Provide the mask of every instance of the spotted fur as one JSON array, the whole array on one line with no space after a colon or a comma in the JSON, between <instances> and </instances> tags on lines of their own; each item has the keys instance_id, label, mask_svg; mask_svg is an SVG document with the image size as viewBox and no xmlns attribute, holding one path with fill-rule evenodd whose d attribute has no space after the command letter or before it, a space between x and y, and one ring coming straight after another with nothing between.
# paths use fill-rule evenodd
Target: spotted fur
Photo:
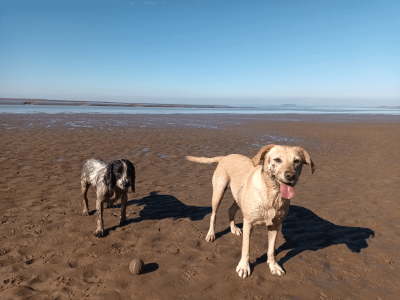
<instances>
[{"instance_id":1,"label":"spotted fur","mask_svg":"<svg viewBox=\"0 0 400 300\"><path fill-rule=\"evenodd\" d=\"M103 203L112 204L121 198L121 208L120 225L124 225L126 222L126 211L127 195L129 187L135 192L135 166L128 160L124 159L116 160L107 165L105 162L100 159L90 159L85 162L82 170L81 179L81 187L84 207L83 211L83 215L89 215L87 192L90 186L91 186L95 189L97 198L96 202L97 218L97 228L94 234L97 237L102 237L104 234L103 209Z\"/></svg>"}]
</instances>

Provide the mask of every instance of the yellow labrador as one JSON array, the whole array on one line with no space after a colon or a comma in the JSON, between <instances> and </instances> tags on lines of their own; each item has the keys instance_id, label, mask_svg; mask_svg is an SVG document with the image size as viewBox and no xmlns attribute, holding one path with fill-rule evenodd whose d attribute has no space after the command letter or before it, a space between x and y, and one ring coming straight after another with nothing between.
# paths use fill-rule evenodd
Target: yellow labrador
<instances>
[{"instance_id":1,"label":"yellow labrador","mask_svg":"<svg viewBox=\"0 0 400 300\"><path fill-rule=\"evenodd\" d=\"M294 187L301 173L303 164L309 165L313 174L316 167L305 150L299 147L268 145L263 147L252 160L247 157L235 154L211 158L186 156L188 160L204 164L219 163L212 178L213 191L212 202L212 211L210 223L210 228L206 237L207 241L211 242L215 241L215 231L216 213L225 192L229 184L235 200L229 210L229 219L232 234L242 235L241 230L234 224L234 218L237 211L241 208L243 215L243 235L242 256L236 270L239 276L244 279L250 275L249 252L249 244L251 231L254 225L268 225L268 264L272 274L281 275L286 274L275 260L275 244L278 231L288 212L290 200L294 195ZM258 167L259 161L263 159L263 165Z\"/></svg>"}]
</instances>

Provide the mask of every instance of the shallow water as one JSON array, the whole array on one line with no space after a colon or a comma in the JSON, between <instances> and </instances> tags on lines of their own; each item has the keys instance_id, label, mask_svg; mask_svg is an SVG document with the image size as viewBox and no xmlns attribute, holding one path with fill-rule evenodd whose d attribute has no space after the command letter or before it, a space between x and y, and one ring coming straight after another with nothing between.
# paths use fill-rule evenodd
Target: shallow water
<instances>
[{"instance_id":1,"label":"shallow water","mask_svg":"<svg viewBox=\"0 0 400 300\"><path fill-rule=\"evenodd\" d=\"M124 107L102 106L79 106L57 105L0 105L0 113L46 113L50 114L63 113L69 113L73 114L78 113L101 114L373 114L400 115L400 108L376 107L345 107L301 106L262 106L249 108L245 107L221 108L191 108L169 107Z\"/></svg>"}]
</instances>

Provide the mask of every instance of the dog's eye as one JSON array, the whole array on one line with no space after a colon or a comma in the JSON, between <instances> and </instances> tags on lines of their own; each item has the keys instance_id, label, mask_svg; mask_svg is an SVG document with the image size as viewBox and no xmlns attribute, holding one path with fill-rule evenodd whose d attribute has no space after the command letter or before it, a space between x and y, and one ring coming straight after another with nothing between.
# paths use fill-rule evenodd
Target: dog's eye
<instances>
[{"instance_id":1,"label":"dog's eye","mask_svg":"<svg viewBox=\"0 0 400 300\"><path fill-rule=\"evenodd\" d=\"M274 161L278 163L281 163L281 159L279 158L275 158Z\"/></svg>"},{"instance_id":2,"label":"dog's eye","mask_svg":"<svg viewBox=\"0 0 400 300\"><path fill-rule=\"evenodd\" d=\"M296 164L300 163L301 162L297 159L293 162Z\"/></svg>"}]
</instances>

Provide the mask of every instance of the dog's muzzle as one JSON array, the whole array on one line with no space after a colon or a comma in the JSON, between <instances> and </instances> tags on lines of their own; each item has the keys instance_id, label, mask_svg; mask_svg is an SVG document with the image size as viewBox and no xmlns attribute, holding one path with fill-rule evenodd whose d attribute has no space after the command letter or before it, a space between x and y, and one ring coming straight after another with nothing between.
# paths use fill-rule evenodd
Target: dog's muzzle
<instances>
[{"instance_id":1,"label":"dog's muzzle","mask_svg":"<svg viewBox=\"0 0 400 300\"><path fill-rule=\"evenodd\" d=\"M288 171L287 170L284 174L285 179L291 182L293 182L296 178L296 173L294 172Z\"/></svg>"},{"instance_id":2,"label":"dog's muzzle","mask_svg":"<svg viewBox=\"0 0 400 300\"><path fill-rule=\"evenodd\" d=\"M129 182L125 182L124 181L123 186L125 189L130 187L128 186L131 186L131 183Z\"/></svg>"}]
</instances>

